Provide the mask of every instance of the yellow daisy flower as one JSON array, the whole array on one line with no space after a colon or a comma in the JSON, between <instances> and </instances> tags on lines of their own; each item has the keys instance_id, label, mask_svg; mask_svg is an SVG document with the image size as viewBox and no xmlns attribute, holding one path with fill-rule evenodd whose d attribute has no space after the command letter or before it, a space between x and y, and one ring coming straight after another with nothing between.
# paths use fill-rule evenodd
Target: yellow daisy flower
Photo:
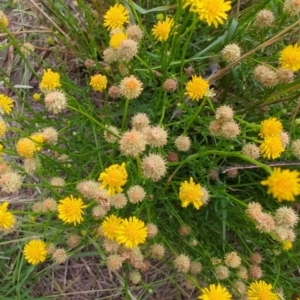
<instances>
[{"instance_id":1,"label":"yellow daisy flower","mask_svg":"<svg viewBox=\"0 0 300 300\"><path fill-rule=\"evenodd\" d=\"M160 41L166 41L169 37L169 35L174 24L174 20L172 18L166 17L167 18L163 21L158 21L158 23L154 25L154 26L152 29L152 33L157 40Z\"/></svg>"},{"instance_id":2,"label":"yellow daisy flower","mask_svg":"<svg viewBox=\"0 0 300 300\"><path fill-rule=\"evenodd\" d=\"M121 187L126 184L128 175L125 167L125 163L122 163L122 165L115 164L105 169L105 171L101 173L97 181L101 181L102 183L100 187L100 189L106 188L106 186L108 190L108 194L113 196L116 192L120 194L123 190Z\"/></svg>"},{"instance_id":3,"label":"yellow daisy flower","mask_svg":"<svg viewBox=\"0 0 300 300\"><path fill-rule=\"evenodd\" d=\"M58 214L58 218L62 220L65 223L73 223L75 227L77 222L79 224L84 220L82 216L84 212L83 213L83 209L87 207L83 202L81 198L75 198L71 195L59 201L59 203L57 207Z\"/></svg>"},{"instance_id":4,"label":"yellow daisy flower","mask_svg":"<svg viewBox=\"0 0 300 300\"><path fill-rule=\"evenodd\" d=\"M183 0L184 4L183 3L183 8L187 8L185 7L190 6L190 10L191 12L195 12L197 8L197 6L199 2L199 0Z\"/></svg>"},{"instance_id":5,"label":"yellow daisy flower","mask_svg":"<svg viewBox=\"0 0 300 300\"><path fill-rule=\"evenodd\" d=\"M252 282L247 291L248 299L251 300L277 300L278 298L277 294L274 293L270 290L272 290L272 286L271 284L267 284L265 281L262 280L258 281Z\"/></svg>"},{"instance_id":6,"label":"yellow daisy flower","mask_svg":"<svg viewBox=\"0 0 300 300\"><path fill-rule=\"evenodd\" d=\"M7 28L9 23L8 19L4 13L2 13L4 12L0 10L0 29L5 28Z\"/></svg>"},{"instance_id":7,"label":"yellow daisy flower","mask_svg":"<svg viewBox=\"0 0 300 300\"><path fill-rule=\"evenodd\" d=\"M30 138L33 142L34 140L35 146L36 151L40 151L42 147L42 145L44 142L44 138L42 133L34 133L36 134L32 134L30 137Z\"/></svg>"},{"instance_id":8,"label":"yellow daisy flower","mask_svg":"<svg viewBox=\"0 0 300 300\"><path fill-rule=\"evenodd\" d=\"M115 4L114 6L110 7L108 11L105 13L104 18L104 26L108 28L108 30L110 30L120 28L122 29L125 23L129 23L129 11L121 4Z\"/></svg>"},{"instance_id":9,"label":"yellow daisy flower","mask_svg":"<svg viewBox=\"0 0 300 300\"><path fill-rule=\"evenodd\" d=\"M3 94L0 94L0 111L1 113L1 109L5 114L10 114L12 110L13 105L13 101L12 98L9 97Z\"/></svg>"},{"instance_id":10,"label":"yellow daisy flower","mask_svg":"<svg viewBox=\"0 0 300 300\"><path fill-rule=\"evenodd\" d=\"M290 250L293 246L293 244L289 241L284 241L282 244L282 249L286 251Z\"/></svg>"},{"instance_id":11,"label":"yellow daisy flower","mask_svg":"<svg viewBox=\"0 0 300 300\"><path fill-rule=\"evenodd\" d=\"M126 248L131 248L136 247L140 244L145 242L148 232L148 230L144 222L140 220L135 217L131 217L128 219L124 219L119 227L116 232L116 241L120 244L124 244Z\"/></svg>"},{"instance_id":12,"label":"yellow daisy flower","mask_svg":"<svg viewBox=\"0 0 300 300\"><path fill-rule=\"evenodd\" d=\"M199 101L201 99L206 95L209 89L209 85L208 81L204 79L200 76L192 76L192 79L187 83L186 87L187 93L186 91L185 95L188 95L191 100Z\"/></svg>"},{"instance_id":13,"label":"yellow daisy flower","mask_svg":"<svg viewBox=\"0 0 300 300\"><path fill-rule=\"evenodd\" d=\"M274 136L278 136L282 133L283 129L283 125L282 125L281 121L276 118L272 117L273 118L270 118L261 122L260 132L259 136L263 137L262 138Z\"/></svg>"},{"instance_id":14,"label":"yellow daisy flower","mask_svg":"<svg viewBox=\"0 0 300 300\"><path fill-rule=\"evenodd\" d=\"M44 70L44 74L43 74L41 82L39 86L42 91L46 91L46 92L55 90L56 89L60 87L61 87L60 78L60 77L59 73L55 72L52 72L51 69L46 69L48 70Z\"/></svg>"},{"instance_id":15,"label":"yellow daisy flower","mask_svg":"<svg viewBox=\"0 0 300 300\"><path fill-rule=\"evenodd\" d=\"M98 75L91 76L90 86L92 87L94 91L99 91L99 92L104 90L107 86L107 77L105 75L97 74Z\"/></svg>"},{"instance_id":16,"label":"yellow daisy flower","mask_svg":"<svg viewBox=\"0 0 300 300\"><path fill-rule=\"evenodd\" d=\"M118 49L123 41L127 39L127 34L126 34L122 32L118 32L114 34L113 34L110 40L110 47L115 48L113 49Z\"/></svg>"},{"instance_id":17,"label":"yellow daisy flower","mask_svg":"<svg viewBox=\"0 0 300 300\"><path fill-rule=\"evenodd\" d=\"M29 263L33 265L36 265L41 262L44 262L46 258L47 253L46 249L46 245L42 240L38 239L34 240L32 240L27 243L24 248L24 256L25 258L28 262Z\"/></svg>"},{"instance_id":18,"label":"yellow daisy flower","mask_svg":"<svg viewBox=\"0 0 300 300\"><path fill-rule=\"evenodd\" d=\"M101 225L101 229L104 236L109 239L111 240L115 240L117 235L116 236L116 232L119 228L122 222L122 219L112 214L113 215L107 216L105 217Z\"/></svg>"},{"instance_id":19,"label":"yellow daisy flower","mask_svg":"<svg viewBox=\"0 0 300 300\"><path fill-rule=\"evenodd\" d=\"M203 205L201 199L204 195L200 184L195 184L192 177L190 177L190 182L185 181L181 183L181 185L179 191L179 197L182 202L182 207L187 207L191 202L197 210L198 209Z\"/></svg>"},{"instance_id":20,"label":"yellow daisy flower","mask_svg":"<svg viewBox=\"0 0 300 300\"><path fill-rule=\"evenodd\" d=\"M7 230L11 228L15 223L16 221L12 213L7 211L7 208L9 204L8 202L4 202L3 204L0 204L0 229L4 229Z\"/></svg>"},{"instance_id":21,"label":"yellow daisy flower","mask_svg":"<svg viewBox=\"0 0 300 300\"><path fill-rule=\"evenodd\" d=\"M269 159L275 159L279 157L284 150L284 147L281 138L278 136L268 136L270 137L266 137L259 147L260 149L260 151L263 157Z\"/></svg>"},{"instance_id":22,"label":"yellow daisy flower","mask_svg":"<svg viewBox=\"0 0 300 300\"><path fill-rule=\"evenodd\" d=\"M262 185L268 186L268 194L270 194L280 202L284 200L287 201L295 201L295 196L300 195L300 174L298 171L282 170L279 168L274 168L272 174L265 180L261 181Z\"/></svg>"},{"instance_id":23,"label":"yellow daisy flower","mask_svg":"<svg viewBox=\"0 0 300 300\"><path fill-rule=\"evenodd\" d=\"M217 28L219 24L224 24L224 20L226 20L228 16L226 12L230 10L231 8L231 1L217 0L199 0L197 4L197 6L196 11L199 16L199 19L202 20L206 21L209 26L213 25Z\"/></svg>"},{"instance_id":24,"label":"yellow daisy flower","mask_svg":"<svg viewBox=\"0 0 300 300\"><path fill-rule=\"evenodd\" d=\"M28 158L32 158L34 154L36 151L36 147L35 142L28 138L22 138L17 142L16 147L17 153L21 156L19 157Z\"/></svg>"},{"instance_id":25,"label":"yellow daisy flower","mask_svg":"<svg viewBox=\"0 0 300 300\"><path fill-rule=\"evenodd\" d=\"M279 61L282 68L294 71L298 71L300 68L300 47L296 44L293 46L294 45L290 45L283 49L280 54Z\"/></svg>"},{"instance_id":26,"label":"yellow daisy flower","mask_svg":"<svg viewBox=\"0 0 300 300\"><path fill-rule=\"evenodd\" d=\"M218 285L212 284L207 288L203 288L201 291L202 293L198 298L198 299L207 300L228 300L232 299L232 296L225 287L222 287L219 283Z\"/></svg>"}]
</instances>

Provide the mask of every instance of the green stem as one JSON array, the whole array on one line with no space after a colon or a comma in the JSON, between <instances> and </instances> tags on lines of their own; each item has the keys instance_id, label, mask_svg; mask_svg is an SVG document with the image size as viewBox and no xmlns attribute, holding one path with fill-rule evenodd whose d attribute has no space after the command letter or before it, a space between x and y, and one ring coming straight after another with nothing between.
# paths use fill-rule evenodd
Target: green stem
<instances>
[{"instance_id":1,"label":"green stem","mask_svg":"<svg viewBox=\"0 0 300 300\"><path fill-rule=\"evenodd\" d=\"M129 100L130 99L126 98L124 110L122 122L122 131L124 131L126 123L127 114L128 112Z\"/></svg>"},{"instance_id":2,"label":"green stem","mask_svg":"<svg viewBox=\"0 0 300 300\"><path fill-rule=\"evenodd\" d=\"M142 177L141 162L140 157L138 156L136 156L136 160L138 171L138 177L141 178Z\"/></svg>"},{"instance_id":3,"label":"green stem","mask_svg":"<svg viewBox=\"0 0 300 300\"><path fill-rule=\"evenodd\" d=\"M204 98L201 104L198 108L195 114L191 117L189 122L188 123L187 127L185 129L183 134L186 134L188 130L192 124L198 116L200 113L202 109L205 104L207 97L204 97Z\"/></svg>"}]
</instances>

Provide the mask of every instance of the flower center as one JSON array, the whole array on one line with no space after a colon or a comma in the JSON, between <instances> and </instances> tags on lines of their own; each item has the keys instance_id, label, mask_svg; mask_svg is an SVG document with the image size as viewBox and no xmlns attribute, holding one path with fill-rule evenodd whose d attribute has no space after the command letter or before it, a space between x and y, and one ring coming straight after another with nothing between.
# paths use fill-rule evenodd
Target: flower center
<instances>
[{"instance_id":1,"label":"flower center","mask_svg":"<svg viewBox=\"0 0 300 300\"><path fill-rule=\"evenodd\" d=\"M136 90L138 87L138 83L134 81L128 81L126 84L127 89L131 90L132 91Z\"/></svg>"}]
</instances>

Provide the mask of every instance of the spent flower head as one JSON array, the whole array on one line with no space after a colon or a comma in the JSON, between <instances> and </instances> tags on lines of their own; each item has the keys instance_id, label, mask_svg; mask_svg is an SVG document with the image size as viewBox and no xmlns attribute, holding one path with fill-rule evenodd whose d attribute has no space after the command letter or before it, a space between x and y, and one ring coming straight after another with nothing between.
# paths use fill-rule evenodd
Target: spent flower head
<instances>
[{"instance_id":1,"label":"spent flower head","mask_svg":"<svg viewBox=\"0 0 300 300\"><path fill-rule=\"evenodd\" d=\"M134 75L130 75L132 76L126 77L120 82L120 89L121 95L130 100L137 98L141 93L143 89L143 85L141 81L137 79Z\"/></svg>"}]
</instances>

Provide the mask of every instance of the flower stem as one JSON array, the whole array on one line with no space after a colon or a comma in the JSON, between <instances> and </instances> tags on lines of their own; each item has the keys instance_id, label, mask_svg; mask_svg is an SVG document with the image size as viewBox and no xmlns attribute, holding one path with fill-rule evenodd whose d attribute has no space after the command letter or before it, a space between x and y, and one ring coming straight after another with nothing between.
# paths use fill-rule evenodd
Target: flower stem
<instances>
[{"instance_id":1,"label":"flower stem","mask_svg":"<svg viewBox=\"0 0 300 300\"><path fill-rule=\"evenodd\" d=\"M126 122L127 114L128 112L129 100L130 99L126 98L124 110L122 122L122 131L124 131Z\"/></svg>"}]
</instances>

